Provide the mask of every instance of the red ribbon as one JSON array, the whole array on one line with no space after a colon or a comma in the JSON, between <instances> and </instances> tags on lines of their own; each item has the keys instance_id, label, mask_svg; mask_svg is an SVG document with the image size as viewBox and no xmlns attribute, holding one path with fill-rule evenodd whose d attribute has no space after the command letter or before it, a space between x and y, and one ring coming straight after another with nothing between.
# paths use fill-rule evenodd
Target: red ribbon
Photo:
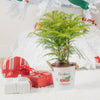
<instances>
[{"instance_id":1,"label":"red ribbon","mask_svg":"<svg viewBox=\"0 0 100 100\"><path fill-rule=\"evenodd\" d=\"M8 74L7 73L7 77L18 77L19 74L23 75L23 71L25 71L25 73L27 73L34 70L35 69L28 67L30 66L23 65L16 68L17 69L10 70Z\"/></svg>"},{"instance_id":2,"label":"red ribbon","mask_svg":"<svg viewBox=\"0 0 100 100\"><path fill-rule=\"evenodd\" d=\"M90 22L94 25L96 26L97 24L96 25L95 20L89 19L85 19L87 18L82 17L82 21L85 21Z\"/></svg>"},{"instance_id":3,"label":"red ribbon","mask_svg":"<svg viewBox=\"0 0 100 100\"><path fill-rule=\"evenodd\" d=\"M47 80L48 79L48 75L46 74L44 73L46 72L41 72L37 71L32 73L36 74L34 75L39 75L39 77L42 75L46 76Z\"/></svg>"},{"instance_id":4,"label":"red ribbon","mask_svg":"<svg viewBox=\"0 0 100 100\"><path fill-rule=\"evenodd\" d=\"M39 75L39 77L42 75L46 76L48 80L48 75L44 73L46 73L47 72L43 72L35 71L35 69L25 65L21 65L23 66L20 66L15 70L10 71L7 75L7 77L9 77L14 73L16 72L19 76L20 73L23 77L24 76L22 72L22 71L26 69L28 71L32 71L30 72L34 73L34 75Z\"/></svg>"},{"instance_id":5,"label":"red ribbon","mask_svg":"<svg viewBox=\"0 0 100 100\"><path fill-rule=\"evenodd\" d=\"M93 57L98 61L99 64L100 62L100 57L99 56L95 56L97 57Z\"/></svg>"}]
</instances>

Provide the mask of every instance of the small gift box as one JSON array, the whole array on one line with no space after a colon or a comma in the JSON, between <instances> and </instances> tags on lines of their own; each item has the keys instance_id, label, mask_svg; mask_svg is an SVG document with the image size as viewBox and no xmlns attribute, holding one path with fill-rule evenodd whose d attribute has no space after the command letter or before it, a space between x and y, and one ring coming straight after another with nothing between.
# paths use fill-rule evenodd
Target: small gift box
<instances>
[{"instance_id":1,"label":"small gift box","mask_svg":"<svg viewBox=\"0 0 100 100\"><path fill-rule=\"evenodd\" d=\"M29 93L30 91L30 80L27 78L18 76L20 77L16 78L5 78L4 87L4 93L9 94L18 94Z\"/></svg>"},{"instance_id":2,"label":"small gift box","mask_svg":"<svg viewBox=\"0 0 100 100\"><path fill-rule=\"evenodd\" d=\"M42 87L48 86L53 84L53 80L52 75L50 72L46 71L36 71L34 72L29 75L24 75L24 77L28 77L31 81L32 87L37 87L35 88Z\"/></svg>"},{"instance_id":3,"label":"small gift box","mask_svg":"<svg viewBox=\"0 0 100 100\"><path fill-rule=\"evenodd\" d=\"M9 57L3 61L2 65L1 66L1 70L3 75L7 78L8 73L14 71L14 73L9 77L18 77L18 73L19 74L17 70L20 66L26 66L24 65L29 66L28 62L23 58L16 56L14 57ZM29 71L25 69L21 69L21 72L24 74L29 74Z\"/></svg>"}]
</instances>

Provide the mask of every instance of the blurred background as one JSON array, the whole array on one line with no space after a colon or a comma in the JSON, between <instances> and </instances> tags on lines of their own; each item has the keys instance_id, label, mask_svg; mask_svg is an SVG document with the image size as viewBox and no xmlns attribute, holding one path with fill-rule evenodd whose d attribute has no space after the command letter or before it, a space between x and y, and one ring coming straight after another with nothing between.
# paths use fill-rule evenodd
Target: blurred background
<instances>
[{"instance_id":1,"label":"blurred background","mask_svg":"<svg viewBox=\"0 0 100 100\"><path fill-rule=\"evenodd\" d=\"M10 48L13 44L14 46L14 43L17 39L20 34L27 31L31 29L31 30L35 27L33 26L36 19L36 16L35 16L38 11L38 7L35 5L31 5L33 6L28 7L27 12L25 16L25 19L24 20L20 20L17 18L12 18L8 15L5 13L5 5L4 0L0 0L0 57L4 57L9 56L11 52L10 53Z\"/></svg>"},{"instance_id":2,"label":"blurred background","mask_svg":"<svg viewBox=\"0 0 100 100\"><path fill-rule=\"evenodd\" d=\"M13 46L14 44L19 36L19 35L24 33L25 32L33 29L34 27L34 23L36 22L37 18L36 14L40 11L39 10L37 6L38 5L32 5L28 7L24 20L20 20L17 18L12 18L8 15L5 12L5 5L4 0L0 0L0 57L5 57L10 55L11 51L12 44ZM98 28L100 29L100 13L96 14L98 15L93 15L94 19L95 19L97 24L98 24ZM82 10L80 9L75 13L81 14L82 12ZM98 4L97 7L99 10L100 12L100 4Z\"/></svg>"}]
</instances>

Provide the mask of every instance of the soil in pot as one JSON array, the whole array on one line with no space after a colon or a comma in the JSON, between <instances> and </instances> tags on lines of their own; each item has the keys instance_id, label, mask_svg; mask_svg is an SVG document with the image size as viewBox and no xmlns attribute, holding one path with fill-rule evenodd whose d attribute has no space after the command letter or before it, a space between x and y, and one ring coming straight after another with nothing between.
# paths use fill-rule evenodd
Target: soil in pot
<instances>
[{"instance_id":1,"label":"soil in pot","mask_svg":"<svg viewBox=\"0 0 100 100\"><path fill-rule=\"evenodd\" d=\"M60 61L52 64L51 63L52 67L67 67L72 66L76 66L76 63L65 63Z\"/></svg>"}]
</instances>

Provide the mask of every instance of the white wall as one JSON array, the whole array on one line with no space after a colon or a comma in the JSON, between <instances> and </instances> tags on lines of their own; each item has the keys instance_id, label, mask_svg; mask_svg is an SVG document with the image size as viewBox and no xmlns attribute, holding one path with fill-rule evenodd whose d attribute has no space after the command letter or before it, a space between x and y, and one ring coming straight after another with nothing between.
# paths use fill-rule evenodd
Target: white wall
<instances>
[{"instance_id":1,"label":"white wall","mask_svg":"<svg viewBox=\"0 0 100 100\"><path fill-rule=\"evenodd\" d=\"M0 57L2 56L6 56L10 55L10 49L9 49L10 47L19 35L19 34L23 33L23 32L31 29L32 30L34 22L34 21L36 18L36 16L34 16L35 14L38 10L36 6L31 6L29 7L26 15L24 20L20 20L16 18L13 18L13 19L8 15L5 14L5 9L4 0L0 0Z\"/></svg>"}]
</instances>

